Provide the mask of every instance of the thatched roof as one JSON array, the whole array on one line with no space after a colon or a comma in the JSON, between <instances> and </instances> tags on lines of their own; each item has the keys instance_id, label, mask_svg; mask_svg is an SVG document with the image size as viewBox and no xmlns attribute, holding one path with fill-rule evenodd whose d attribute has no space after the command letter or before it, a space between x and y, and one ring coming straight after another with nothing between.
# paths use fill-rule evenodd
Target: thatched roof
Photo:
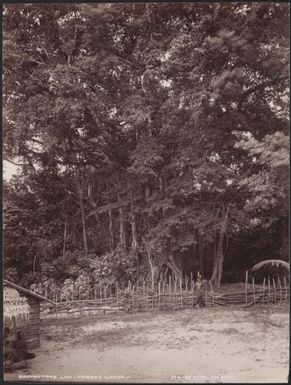
<instances>
[{"instance_id":1,"label":"thatched roof","mask_svg":"<svg viewBox=\"0 0 291 385\"><path fill-rule=\"evenodd\" d=\"M26 297L21 297L18 291L13 288L8 286L4 286L3 307L4 317L4 321L10 321L14 320L17 322L27 319L30 313L30 307Z\"/></svg>"},{"instance_id":2,"label":"thatched roof","mask_svg":"<svg viewBox=\"0 0 291 385\"><path fill-rule=\"evenodd\" d=\"M24 295L28 297L31 297L40 302L43 301L49 302L53 304L55 303L49 299L42 296L27 289L20 286L16 284L11 282L4 279L3 281L4 285L5 286L3 287L8 286L15 289Z\"/></svg>"},{"instance_id":3,"label":"thatched roof","mask_svg":"<svg viewBox=\"0 0 291 385\"><path fill-rule=\"evenodd\" d=\"M278 268L276 269L282 268L287 270L288 272L289 268L289 263L278 259L273 259L271 260L265 260L258 263L249 270L252 272L254 272L262 268Z\"/></svg>"}]
</instances>

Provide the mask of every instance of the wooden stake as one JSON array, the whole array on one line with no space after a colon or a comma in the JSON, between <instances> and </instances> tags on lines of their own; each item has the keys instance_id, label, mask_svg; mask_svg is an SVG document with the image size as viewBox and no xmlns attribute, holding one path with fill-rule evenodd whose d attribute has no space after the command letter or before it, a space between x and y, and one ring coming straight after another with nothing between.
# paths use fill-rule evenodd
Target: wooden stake
<instances>
[{"instance_id":1,"label":"wooden stake","mask_svg":"<svg viewBox=\"0 0 291 385\"><path fill-rule=\"evenodd\" d=\"M180 293L181 299L180 297L181 310L183 307L183 298L182 283L182 279L180 279Z\"/></svg>"},{"instance_id":2,"label":"wooden stake","mask_svg":"<svg viewBox=\"0 0 291 385\"><path fill-rule=\"evenodd\" d=\"M159 280L158 287L158 297L159 295L158 300L158 308L160 311L160 302L161 288L160 287L161 285Z\"/></svg>"},{"instance_id":3,"label":"wooden stake","mask_svg":"<svg viewBox=\"0 0 291 385\"><path fill-rule=\"evenodd\" d=\"M192 285L192 308L194 308L194 285Z\"/></svg>"},{"instance_id":4,"label":"wooden stake","mask_svg":"<svg viewBox=\"0 0 291 385\"><path fill-rule=\"evenodd\" d=\"M276 296L276 286L274 278L272 279L274 290L274 302L275 304L277 299Z\"/></svg>"},{"instance_id":5,"label":"wooden stake","mask_svg":"<svg viewBox=\"0 0 291 385\"><path fill-rule=\"evenodd\" d=\"M104 290L104 306L108 305L107 304L107 288L105 285Z\"/></svg>"},{"instance_id":6,"label":"wooden stake","mask_svg":"<svg viewBox=\"0 0 291 385\"><path fill-rule=\"evenodd\" d=\"M143 296L144 308L147 309L147 301L145 297L145 282L143 279Z\"/></svg>"},{"instance_id":7,"label":"wooden stake","mask_svg":"<svg viewBox=\"0 0 291 385\"><path fill-rule=\"evenodd\" d=\"M286 301L288 299L287 286L286 277L284 277L284 282L285 296Z\"/></svg>"},{"instance_id":8,"label":"wooden stake","mask_svg":"<svg viewBox=\"0 0 291 385\"><path fill-rule=\"evenodd\" d=\"M281 282L279 276L278 278L277 282L278 280L278 285L280 289L280 305L282 302L282 287Z\"/></svg>"},{"instance_id":9,"label":"wooden stake","mask_svg":"<svg viewBox=\"0 0 291 385\"><path fill-rule=\"evenodd\" d=\"M213 307L215 305L214 294L213 286L212 285L211 281L209 281L210 286L212 295L212 297Z\"/></svg>"},{"instance_id":10,"label":"wooden stake","mask_svg":"<svg viewBox=\"0 0 291 385\"><path fill-rule=\"evenodd\" d=\"M270 276L268 276L268 295L269 293L268 297L268 301L271 302L271 291L270 280Z\"/></svg>"},{"instance_id":11,"label":"wooden stake","mask_svg":"<svg viewBox=\"0 0 291 385\"><path fill-rule=\"evenodd\" d=\"M246 274L245 287L245 288L246 304L248 304L248 270L246 270Z\"/></svg>"},{"instance_id":12,"label":"wooden stake","mask_svg":"<svg viewBox=\"0 0 291 385\"><path fill-rule=\"evenodd\" d=\"M169 291L169 297L168 302L169 300L169 306L171 306L172 300L172 280L170 275L169 280L169 289L168 287Z\"/></svg>"},{"instance_id":13,"label":"wooden stake","mask_svg":"<svg viewBox=\"0 0 291 385\"><path fill-rule=\"evenodd\" d=\"M255 288L255 284L254 277L253 275L252 280L253 293L254 305L256 303Z\"/></svg>"},{"instance_id":14,"label":"wooden stake","mask_svg":"<svg viewBox=\"0 0 291 385\"><path fill-rule=\"evenodd\" d=\"M79 313L80 318L82 314L81 309L80 293L80 285L78 288L78 295L79 299L78 303Z\"/></svg>"},{"instance_id":15,"label":"wooden stake","mask_svg":"<svg viewBox=\"0 0 291 385\"><path fill-rule=\"evenodd\" d=\"M118 286L118 282L116 282L116 298L117 312L119 312L119 297Z\"/></svg>"},{"instance_id":16,"label":"wooden stake","mask_svg":"<svg viewBox=\"0 0 291 385\"><path fill-rule=\"evenodd\" d=\"M264 304L265 300L265 278L264 276L263 285L263 297L262 301Z\"/></svg>"}]
</instances>

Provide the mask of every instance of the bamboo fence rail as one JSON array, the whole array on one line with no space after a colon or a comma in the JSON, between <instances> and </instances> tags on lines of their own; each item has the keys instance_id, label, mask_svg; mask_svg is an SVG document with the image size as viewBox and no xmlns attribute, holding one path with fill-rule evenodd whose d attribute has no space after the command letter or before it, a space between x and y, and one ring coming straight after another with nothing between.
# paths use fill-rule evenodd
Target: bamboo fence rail
<instances>
[{"instance_id":1,"label":"bamboo fence rail","mask_svg":"<svg viewBox=\"0 0 291 385\"><path fill-rule=\"evenodd\" d=\"M211 284L205 281L199 288L192 278L186 278L185 281L170 278L167 282L161 280L154 286L148 286L144 281L134 286L129 282L126 288L122 289L118 287L118 284L108 287L97 286L88 288L81 293L80 288L74 287L74 290L65 299L63 295L64 291L63 287L57 292L51 293L49 298L53 300L55 304L42 303L41 308L41 318L58 317L67 317L106 313L156 311L188 309L198 307L205 307L238 305L249 306L253 304L266 303L272 303L288 301L289 295L289 288L285 278L282 282L278 277L277 281L268 279L266 284L265 278L262 285L256 285L254 277L252 277L251 284L248 281L248 272L246 276L245 289L231 291L223 293L215 292Z\"/></svg>"}]
</instances>

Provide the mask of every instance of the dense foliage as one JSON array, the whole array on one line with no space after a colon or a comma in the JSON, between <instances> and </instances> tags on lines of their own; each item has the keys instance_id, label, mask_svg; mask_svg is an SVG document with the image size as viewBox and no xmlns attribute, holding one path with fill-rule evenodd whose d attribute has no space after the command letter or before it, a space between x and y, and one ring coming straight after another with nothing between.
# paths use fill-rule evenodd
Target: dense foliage
<instances>
[{"instance_id":1,"label":"dense foliage","mask_svg":"<svg viewBox=\"0 0 291 385\"><path fill-rule=\"evenodd\" d=\"M200 273L216 285L223 281L235 281L243 278L244 270L263 259L288 258L288 189L289 146L288 131L289 62L288 19L289 7L287 3L133 3L129 4L10 4L5 6L3 48L4 160L21 165L21 173L4 183L4 235L5 275L28 285L41 281L70 284L74 282L135 282L142 277L153 282L159 277L173 274L177 277Z\"/></svg>"}]
</instances>

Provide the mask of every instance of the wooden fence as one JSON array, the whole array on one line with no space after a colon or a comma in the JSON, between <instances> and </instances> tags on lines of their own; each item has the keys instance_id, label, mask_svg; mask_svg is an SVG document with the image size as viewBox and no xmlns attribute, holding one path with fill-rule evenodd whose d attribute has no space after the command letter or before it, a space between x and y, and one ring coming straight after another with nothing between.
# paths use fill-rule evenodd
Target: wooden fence
<instances>
[{"instance_id":1,"label":"wooden fence","mask_svg":"<svg viewBox=\"0 0 291 385\"><path fill-rule=\"evenodd\" d=\"M259 303L280 303L288 301L289 295L289 289L285 277L282 281L278 278L277 280L265 279L262 285L256 285L253 277L251 284L246 281L244 290L239 290L223 293L215 292L209 282L205 282L199 285L192 280L188 280L160 281L153 287L149 287L144 283L138 286L133 286L129 284L127 288L119 289L117 285L109 287L92 287L87 290L81 292L79 288L75 288L65 299L62 295L62 290L51 294L50 299L54 300L55 305L44 303L41 306L41 318L78 316L92 314L112 313L121 312L135 312L165 310L175 310L199 307L224 306L231 305L242 305L247 306Z\"/></svg>"}]
</instances>

